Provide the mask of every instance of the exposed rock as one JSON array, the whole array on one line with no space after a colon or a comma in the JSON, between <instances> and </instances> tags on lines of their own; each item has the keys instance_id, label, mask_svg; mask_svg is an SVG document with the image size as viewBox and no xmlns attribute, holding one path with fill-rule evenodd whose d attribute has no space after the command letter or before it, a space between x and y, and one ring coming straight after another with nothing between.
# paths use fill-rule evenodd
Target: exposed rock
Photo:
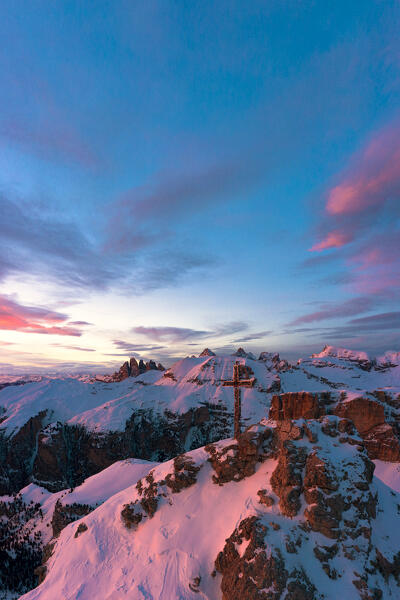
<instances>
[{"instance_id":1,"label":"exposed rock","mask_svg":"<svg viewBox=\"0 0 400 600\"><path fill-rule=\"evenodd\" d=\"M307 457L307 449L304 447L298 447L293 442L287 441L283 445L280 451L278 464L273 473L271 479L271 484L274 491L280 499L279 506L282 514L292 517L297 515L301 506L300 496L303 488L302 473Z\"/></svg>"},{"instance_id":2,"label":"exposed rock","mask_svg":"<svg viewBox=\"0 0 400 600\"><path fill-rule=\"evenodd\" d=\"M307 419L314 419L319 417L325 413L324 409L319 400L318 394L314 394L307 392L293 392L273 396L271 402L271 406L269 414L269 418L280 421L284 420L304 418Z\"/></svg>"},{"instance_id":3,"label":"exposed rock","mask_svg":"<svg viewBox=\"0 0 400 600\"><path fill-rule=\"evenodd\" d=\"M74 538L76 538L83 533L89 529L85 523L80 523L78 526L76 531L74 535Z\"/></svg>"},{"instance_id":4,"label":"exposed rock","mask_svg":"<svg viewBox=\"0 0 400 600\"><path fill-rule=\"evenodd\" d=\"M199 355L199 357L216 356L216 355L213 351L208 348L205 348Z\"/></svg>"},{"instance_id":5,"label":"exposed rock","mask_svg":"<svg viewBox=\"0 0 400 600\"><path fill-rule=\"evenodd\" d=\"M245 351L242 347L240 347L231 355L233 356L243 358L250 358L255 359L253 353L249 352L249 353Z\"/></svg>"},{"instance_id":6,"label":"exposed rock","mask_svg":"<svg viewBox=\"0 0 400 600\"><path fill-rule=\"evenodd\" d=\"M42 411L37 415L29 419L13 437L7 438L4 432L0 430L0 495L5 495L11 492L17 492L27 484L32 471L32 464L35 458L37 442L37 438L42 427L46 424L47 416L47 411Z\"/></svg>"},{"instance_id":7,"label":"exposed rock","mask_svg":"<svg viewBox=\"0 0 400 600\"><path fill-rule=\"evenodd\" d=\"M139 366L137 360L133 357L130 358L129 369L129 376L134 377L138 376L140 373Z\"/></svg>"},{"instance_id":8,"label":"exposed rock","mask_svg":"<svg viewBox=\"0 0 400 600\"><path fill-rule=\"evenodd\" d=\"M184 452L218 440L229 437L232 433L232 416L227 411L226 407L206 404L179 415L167 411L162 415L156 414L149 410L136 410L127 422L123 432L98 433L90 431L79 425L58 424L42 429L37 435L37 440L32 434L29 438L30 447L26 451L26 467L15 472L15 478L11 479L7 464L3 467L9 477L4 479L3 494L13 492L27 485L33 476L34 481L52 491L56 491L77 486L83 482L86 477L96 474L116 461L131 457L141 458L158 462L168 460ZM16 465L20 463L24 451L18 452L18 446L15 446ZM14 442L5 439L4 444L6 448Z\"/></svg>"},{"instance_id":9,"label":"exposed rock","mask_svg":"<svg viewBox=\"0 0 400 600\"><path fill-rule=\"evenodd\" d=\"M341 417L352 420L359 433L363 435L374 427L383 424L385 420L384 408L383 405L373 400L370 400L366 398L359 397L351 400L347 400L337 405L334 410L334 414Z\"/></svg>"},{"instance_id":10,"label":"exposed rock","mask_svg":"<svg viewBox=\"0 0 400 600\"><path fill-rule=\"evenodd\" d=\"M377 401L371 400L367 398L361 397L339 403L334 410L335 414L347 419L351 419L362 438L370 458L388 461L400 461L400 442L391 424L385 422L385 412L384 405Z\"/></svg>"},{"instance_id":11,"label":"exposed rock","mask_svg":"<svg viewBox=\"0 0 400 600\"><path fill-rule=\"evenodd\" d=\"M398 437L395 434L392 426L386 423L376 426L363 435L363 439L370 458L393 462L397 462L400 461L400 446Z\"/></svg>"},{"instance_id":12,"label":"exposed rock","mask_svg":"<svg viewBox=\"0 0 400 600\"><path fill-rule=\"evenodd\" d=\"M183 454L174 459L174 470L173 474L168 474L165 479L166 485L170 488L173 493L178 493L184 489L189 487L195 484L197 479L197 474L201 467L196 466L191 458Z\"/></svg>"},{"instance_id":13,"label":"exposed rock","mask_svg":"<svg viewBox=\"0 0 400 600\"><path fill-rule=\"evenodd\" d=\"M146 364L141 358L138 364L137 360L132 356L129 361L124 362L119 371L114 373L115 374L111 377L111 381L122 381L130 377L136 377L145 372L151 370L158 370L163 371L165 370L161 363L156 364L154 360L149 360Z\"/></svg>"},{"instance_id":14,"label":"exposed rock","mask_svg":"<svg viewBox=\"0 0 400 600\"><path fill-rule=\"evenodd\" d=\"M266 428L260 428L260 430L253 430L251 428L240 435L237 441L219 449L213 444L207 445L205 448L210 455L209 461L217 475L213 475L213 482L222 485L230 481L239 481L254 474L257 462L264 460L269 454L271 450L268 444L272 439L271 431Z\"/></svg>"},{"instance_id":15,"label":"exposed rock","mask_svg":"<svg viewBox=\"0 0 400 600\"><path fill-rule=\"evenodd\" d=\"M259 502L264 505L268 507L269 507L275 504L275 501L273 497L269 495L265 489L260 489L257 493L259 497Z\"/></svg>"},{"instance_id":16,"label":"exposed rock","mask_svg":"<svg viewBox=\"0 0 400 600\"><path fill-rule=\"evenodd\" d=\"M226 541L225 547L218 555L215 562L215 567L222 575L221 588L224 600L236 600L240 598L244 600L278 600L284 597L290 600L314 600L318 598L316 589L302 569L294 569L289 573L280 548L269 542L268 527L254 516L243 520ZM242 545L246 545L244 551L238 551Z\"/></svg>"}]
</instances>

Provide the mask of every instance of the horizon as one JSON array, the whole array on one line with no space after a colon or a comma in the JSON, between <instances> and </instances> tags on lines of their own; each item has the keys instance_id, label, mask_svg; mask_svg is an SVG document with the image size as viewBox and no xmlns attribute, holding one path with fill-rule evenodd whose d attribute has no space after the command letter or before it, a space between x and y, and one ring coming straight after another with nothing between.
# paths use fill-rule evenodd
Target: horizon
<instances>
[{"instance_id":1,"label":"horizon","mask_svg":"<svg viewBox=\"0 0 400 600\"><path fill-rule=\"evenodd\" d=\"M0 8L0 29L6 54L2 55L0 117L0 374L69 371L112 372L128 357L154 359L168 365L181 356L199 354L206 345L218 354L232 352L241 345L249 352L275 351L288 360L320 352L325 344L364 351L373 356L400 350L400 38L400 2L307 4L222 2L215 6L161 2L82 5L74 2L26 4L6 0Z\"/></svg>"}]
</instances>

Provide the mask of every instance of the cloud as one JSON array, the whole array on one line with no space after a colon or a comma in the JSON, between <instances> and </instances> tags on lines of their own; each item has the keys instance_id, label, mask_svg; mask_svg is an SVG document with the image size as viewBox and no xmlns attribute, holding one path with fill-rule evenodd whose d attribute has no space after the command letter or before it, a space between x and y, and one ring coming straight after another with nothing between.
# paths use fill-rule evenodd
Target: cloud
<instances>
[{"instance_id":1,"label":"cloud","mask_svg":"<svg viewBox=\"0 0 400 600\"><path fill-rule=\"evenodd\" d=\"M92 323L85 321L69 321L68 325L79 326L88 326L93 325Z\"/></svg>"},{"instance_id":2,"label":"cloud","mask_svg":"<svg viewBox=\"0 0 400 600\"><path fill-rule=\"evenodd\" d=\"M251 333L243 337L233 340L232 343L240 343L249 342L253 340L263 339L264 338L273 333L272 331L259 331L261 332L257 332Z\"/></svg>"},{"instance_id":3,"label":"cloud","mask_svg":"<svg viewBox=\"0 0 400 600\"><path fill-rule=\"evenodd\" d=\"M82 290L105 290L115 286L128 293L142 294L156 289L177 285L193 273L213 265L217 262L204 253L200 256L171 246L163 251L159 250L141 255L106 253L99 243L91 240L75 222L63 220L47 213L45 209L39 210L34 203L26 204L16 202L2 195L0 199L0 268L0 281L19 273L29 274L47 281L53 281L74 294L79 296Z\"/></svg>"},{"instance_id":4,"label":"cloud","mask_svg":"<svg viewBox=\"0 0 400 600\"><path fill-rule=\"evenodd\" d=\"M314 255L302 263L302 267L311 268L334 265L337 270L336 274L329 273L321 283L339 285L348 293L356 296L352 302L343 307L346 312L323 310L300 317L294 323L306 323L333 317L350 316L347 310L357 309L360 297L371 299L370 309L375 303L388 304L399 301L400 297L400 120L395 120L386 127L375 133L361 151L351 158L348 168L338 177L336 182L327 192L323 214L319 220L317 241L309 249Z\"/></svg>"},{"instance_id":5,"label":"cloud","mask_svg":"<svg viewBox=\"0 0 400 600\"><path fill-rule=\"evenodd\" d=\"M326 307L314 312L306 314L295 319L295 320L288 324L290 326L295 326L304 324L317 322L330 319L356 315L367 312L372 308L375 303L374 299L367 297L357 297L338 304L330 304Z\"/></svg>"},{"instance_id":6,"label":"cloud","mask_svg":"<svg viewBox=\"0 0 400 600\"><path fill-rule=\"evenodd\" d=\"M395 122L378 133L365 148L360 157L356 158L350 171L341 182L330 190L326 205L326 210L329 215L345 216L370 212L374 213L392 197L398 196L400 192L400 122Z\"/></svg>"},{"instance_id":7,"label":"cloud","mask_svg":"<svg viewBox=\"0 0 400 600\"><path fill-rule=\"evenodd\" d=\"M313 245L310 249L311 252L320 251L330 248L339 248L345 245L351 241L352 237L350 234L339 231L333 231L328 233L324 239L317 243Z\"/></svg>"},{"instance_id":8,"label":"cloud","mask_svg":"<svg viewBox=\"0 0 400 600\"><path fill-rule=\"evenodd\" d=\"M325 206L325 212L320 226L321 234L321 239L311 247L309 251L318 252L332 248L340 248L347 245L357 239L362 235L368 234L378 217L383 226L392 223L394 219L400 216L400 120L397 120L375 134L363 150L355 155L351 160L347 171L341 175L339 182L328 191Z\"/></svg>"},{"instance_id":9,"label":"cloud","mask_svg":"<svg viewBox=\"0 0 400 600\"><path fill-rule=\"evenodd\" d=\"M6 296L0 296L0 329L7 330L22 331L28 333L36 333L52 335L81 336L82 334L79 329L63 325L61 324L68 319L67 315L41 307L35 307L23 305Z\"/></svg>"},{"instance_id":10,"label":"cloud","mask_svg":"<svg viewBox=\"0 0 400 600\"><path fill-rule=\"evenodd\" d=\"M113 340L113 344L120 350L125 350L126 353L133 352L147 351L158 350L165 348L165 346L161 345L145 345L135 344L134 342L130 342L122 340Z\"/></svg>"},{"instance_id":11,"label":"cloud","mask_svg":"<svg viewBox=\"0 0 400 600\"><path fill-rule=\"evenodd\" d=\"M172 327L168 326L162 327L149 327L139 326L133 328L132 331L137 334L143 335L151 339L173 343L182 342L196 338L203 338L210 335L210 332L206 331L187 328Z\"/></svg>"},{"instance_id":12,"label":"cloud","mask_svg":"<svg viewBox=\"0 0 400 600\"><path fill-rule=\"evenodd\" d=\"M133 328L133 332L137 334L143 335L151 339L171 343L186 342L198 339L203 340L209 338L218 338L233 334L248 329L248 324L241 321L235 321L225 324L217 325L211 330L197 330L189 328L184 328L167 326L163 327L145 327L141 326Z\"/></svg>"},{"instance_id":13,"label":"cloud","mask_svg":"<svg viewBox=\"0 0 400 600\"><path fill-rule=\"evenodd\" d=\"M400 311L393 311L395 312L390 312L372 315L366 317L353 319L349 321L349 326L359 331L379 331L389 329L400 329Z\"/></svg>"},{"instance_id":14,"label":"cloud","mask_svg":"<svg viewBox=\"0 0 400 600\"><path fill-rule=\"evenodd\" d=\"M243 160L212 163L202 167L191 167L181 173L159 173L150 184L133 188L116 201L112 209L114 215L110 223L106 248L121 252L136 250L156 244L170 236L176 224L191 215L202 212L212 203L232 201L232 195L238 193L253 181L259 167L247 164Z\"/></svg>"},{"instance_id":15,"label":"cloud","mask_svg":"<svg viewBox=\"0 0 400 600\"><path fill-rule=\"evenodd\" d=\"M96 350L92 348L80 347L81 346L65 345L56 343L50 344L55 347L59 347L64 349L81 351L88 352L96 352Z\"/></svg>"}]
</instances>

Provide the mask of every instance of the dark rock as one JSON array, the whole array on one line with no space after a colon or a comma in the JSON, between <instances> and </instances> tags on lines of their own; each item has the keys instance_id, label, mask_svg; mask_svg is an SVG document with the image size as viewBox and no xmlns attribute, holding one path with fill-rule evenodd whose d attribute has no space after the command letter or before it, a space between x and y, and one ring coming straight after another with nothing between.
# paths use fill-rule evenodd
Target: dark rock
<instances>
[{"instance_id":1,"label":"dark rock","mask_svg":"<svg viewBox=\"0 0 400 600\"><path fill-rule=\"evenodd\" d=\"M76 538L80 535L88 530L88 528L86 524L84 523L80 523L78 526L76 531L74 535L74 538Z\"/></svg>"}]
</instances>

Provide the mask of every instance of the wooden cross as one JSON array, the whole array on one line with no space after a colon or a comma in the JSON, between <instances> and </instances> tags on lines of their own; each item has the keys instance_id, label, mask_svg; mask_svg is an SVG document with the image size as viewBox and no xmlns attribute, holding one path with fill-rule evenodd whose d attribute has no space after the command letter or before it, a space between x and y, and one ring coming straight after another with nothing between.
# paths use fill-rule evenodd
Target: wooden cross
<instances>
[{"instance_id":1,"label":"wooden cross","mask_svg":"<svg viewBox=\"0 0 400 600\"><path fill-rule=\"evenodd\" d=\"M223 381L223 386L234 386L234 397L235 401L234 408L234 435L235 439L238 439L241 432L241 392L240 387L252 387L255 379L240 379L240 364L236 361L233 367L233 376L232 380Z\"/></svg>"}]
</instances>

